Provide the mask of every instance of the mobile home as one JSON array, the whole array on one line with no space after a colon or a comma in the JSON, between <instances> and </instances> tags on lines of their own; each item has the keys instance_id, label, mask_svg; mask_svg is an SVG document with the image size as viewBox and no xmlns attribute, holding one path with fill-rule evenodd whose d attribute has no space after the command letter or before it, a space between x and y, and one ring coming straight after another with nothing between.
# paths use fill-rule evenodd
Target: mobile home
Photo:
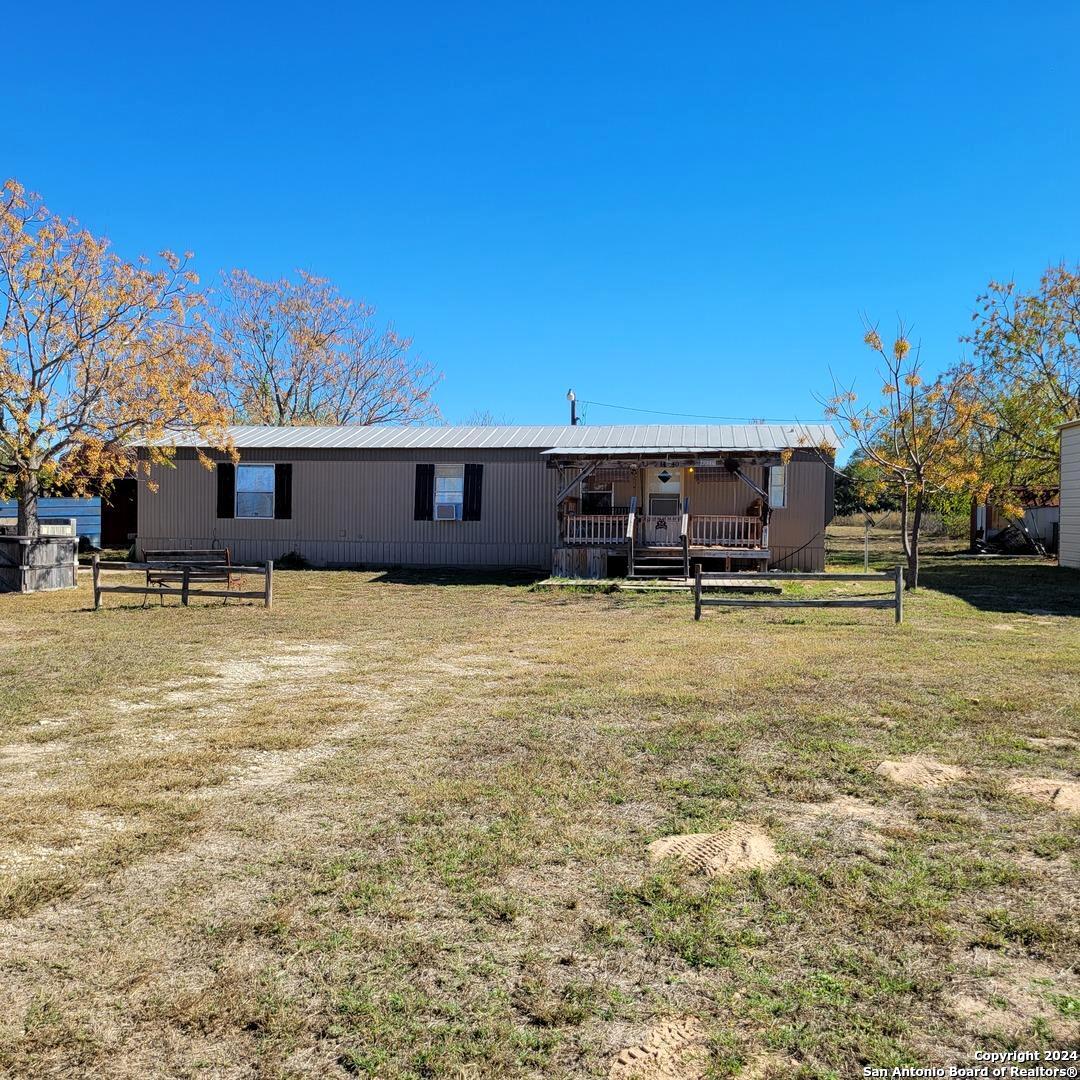
<instances>
[{"instance_id":1,"label":"mobile home","mask_svg":"<svg viewBox=\"0 0 1080 1080\"><path fill-rule=\"evenodd\" d=\"M154 469L138 500L138 542L141 549L227 547L236 561L276 559L289 552L320 566L525 567L582 575L679 573L690 561L737 568L823 569L824 531L832 512L834 432L828 425L762 425L679 425L444 427L233 427L229 433L238 458L205 449L214 467L201 464L194 441L178 439L174 463Z\"/></svg>"}]
</instances>

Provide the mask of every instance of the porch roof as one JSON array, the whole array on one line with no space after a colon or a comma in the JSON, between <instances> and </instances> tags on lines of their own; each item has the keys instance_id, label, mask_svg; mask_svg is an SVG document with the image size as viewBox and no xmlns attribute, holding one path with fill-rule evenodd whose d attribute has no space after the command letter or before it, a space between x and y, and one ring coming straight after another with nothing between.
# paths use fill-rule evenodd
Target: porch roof
<instances>
[{"instance_id":1,"label":"porch roof","mask_svg":"<svg viewBox=\"0 0 1080 1080\"><path fill-rule=\"evenodd\" d=\"M542 451L541 457L562 457L576 460L590 458L635 459L658 457L690 457L706 456L720 463L718 455L739 454L778 454L797 447L741 447L737 448L669 445L652 447L605 446L559 447Z\"/></svg>"},{"instance_id":2,"label":"porch roof","mask_svg":"<svg viewBox=\"0 0 1080 1080\"><path fill-rule=\"evenodd\" d=\"M552 456L617 456L628 452L642 454L684 454L756 452L779 452L804 448L815 449L824 446L837 450L841 442L830 424L786 424L704 425L651 425L579 426L563 428L560 440L542 453Z\"/></svg>"}]
</instances>

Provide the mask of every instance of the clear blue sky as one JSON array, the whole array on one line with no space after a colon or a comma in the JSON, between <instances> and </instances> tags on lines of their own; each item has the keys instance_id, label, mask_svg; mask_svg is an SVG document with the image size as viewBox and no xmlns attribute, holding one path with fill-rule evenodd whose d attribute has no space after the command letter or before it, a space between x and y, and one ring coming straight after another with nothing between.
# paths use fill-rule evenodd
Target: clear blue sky
<instances>
[{"instance_id":1,"label":"clear blue sky","mask_svg":"<svg viewBox=\"0 0 1080 1080\"><path fill-rule=\"evenodd\" d=\"M234 265L268 277L310 268L376 305L446 373L437 398L452 423L481 408L518 423L563 421L568 386L592 401L736 417L814 418L830 369L873 383L859 323L864 310L890 330L898 312L914 323L928 360L944 366L957 357L976 294L991 276L1033 283L1049 261L1080 259L1080 110L1075 55L1080 9L1074 4L571 4L88 4L69 1L8 11L0 167L133 255L168 247L194 250L204 279ZM589 406L587 423L649 419Z\"/></svg>"}]
</instances>

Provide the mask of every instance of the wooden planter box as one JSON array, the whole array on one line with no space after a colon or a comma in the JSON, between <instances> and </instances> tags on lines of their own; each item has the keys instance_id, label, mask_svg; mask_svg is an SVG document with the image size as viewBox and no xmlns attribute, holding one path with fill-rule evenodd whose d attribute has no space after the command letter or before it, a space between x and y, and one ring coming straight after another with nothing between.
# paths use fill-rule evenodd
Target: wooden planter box
<instances>
[{"instance_id":1,"label":"wooden planter box","mask_svg":"<svg viewBox=\"0 0 1080 1080\"><path fill-rule=\"evenodd\" d=\"M24 593L77 587L77 574L78 537L73 536L48 536L30 537L14 535L0 535L0 592L19 592Z\"/></svg>"}]
</instances>

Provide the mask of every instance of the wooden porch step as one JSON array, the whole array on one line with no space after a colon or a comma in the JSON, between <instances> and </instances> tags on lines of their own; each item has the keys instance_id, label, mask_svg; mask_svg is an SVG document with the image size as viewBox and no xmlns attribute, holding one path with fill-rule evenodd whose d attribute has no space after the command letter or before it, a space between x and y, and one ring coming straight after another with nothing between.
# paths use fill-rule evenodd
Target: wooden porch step
<instances>
[{"instance_id":1,"label":"wooden porch step","mask_svg":"<svg viewBox=\"0 0 1080 1080\"><path fill-rule=\"evenodd\" d=\"M627 577L634 579L677 578L684 581L685 575L683 561L681 559L641 561L635 560L632 571Z\"/></svg>"}]
</instances>

